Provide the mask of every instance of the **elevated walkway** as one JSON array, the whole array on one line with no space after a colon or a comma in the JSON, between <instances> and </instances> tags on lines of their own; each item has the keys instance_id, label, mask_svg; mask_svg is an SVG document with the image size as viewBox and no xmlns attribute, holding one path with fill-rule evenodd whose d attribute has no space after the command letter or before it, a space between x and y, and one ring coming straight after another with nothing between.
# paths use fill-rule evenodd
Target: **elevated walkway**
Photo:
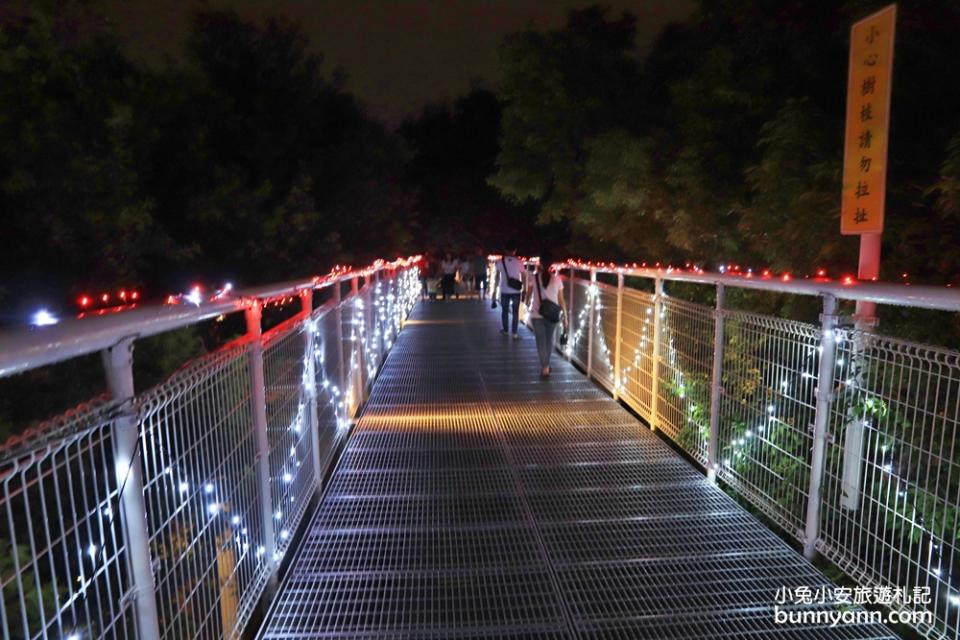
<instances>
[{"instance_id":1,"label":"elevated walkway","mask_svg":"<svg viewBox=\"0 0 960 640\"><path fill-rule=\"evenodd\" d=\"M540 381L534 337L522 328L520 341L499 334L498 313L475 301L420 303L394 346L259 635L265 639L318 638L895 638L884 626L868 624L777 624L773 613L778 589L833 587L822 574L719 489L571 365L556 356L551 380ZM793 605L786 609L814 611L829 605Z\"/></svg>"}]
</instances>

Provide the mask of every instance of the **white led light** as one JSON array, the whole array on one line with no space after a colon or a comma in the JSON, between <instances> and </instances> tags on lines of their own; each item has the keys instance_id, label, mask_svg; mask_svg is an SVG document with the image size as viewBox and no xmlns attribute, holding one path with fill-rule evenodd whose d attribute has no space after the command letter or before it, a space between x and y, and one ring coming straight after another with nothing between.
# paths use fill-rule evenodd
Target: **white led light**
<instances>
[{"instance_id":1,"label":"white led light","mask_svg":"<svg viewBox=\"0 0 960 640\"><path fill-rule=\"evenodd\" d=\"M31 318L31 324L38 327L54 325L58 323L59 319L52 313L46 309L40 309L34 313Z\"/></svg>"}]
</instances>

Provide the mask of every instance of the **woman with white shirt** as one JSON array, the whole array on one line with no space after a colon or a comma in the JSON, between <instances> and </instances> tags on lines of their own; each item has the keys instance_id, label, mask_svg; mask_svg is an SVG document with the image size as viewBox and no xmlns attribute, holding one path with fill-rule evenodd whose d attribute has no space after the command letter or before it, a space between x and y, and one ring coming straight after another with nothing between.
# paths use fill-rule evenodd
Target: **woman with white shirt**
<instances>
[{"instance_id":1,"label":"woman with white shirt","mask_svg":"<svg viewBox=\"0 0 960 640\"><path fill-rule=\"evenodd\" d=\"M563 319L567 318L564 306L562 293L562 282L558 274L552 272L553 256L545 251L540 254L539 266L534 277L534 283L528 296L530 306L529 310L537 345L541 368L541 378L548 378L551 372L550 359L554 345L555 331L560 322L551 320L541 315L541 305L543 301L549 301L559 306L563 311Z\"/></svg>"}]
</instances>

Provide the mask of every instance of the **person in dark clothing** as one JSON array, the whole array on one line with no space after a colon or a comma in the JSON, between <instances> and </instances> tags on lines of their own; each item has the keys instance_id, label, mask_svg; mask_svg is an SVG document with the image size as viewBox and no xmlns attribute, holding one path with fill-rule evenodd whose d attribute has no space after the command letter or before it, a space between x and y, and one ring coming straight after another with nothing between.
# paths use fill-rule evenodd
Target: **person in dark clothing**
<instances>
[{"instance_id":1,"label":"person in dark clothing","mask_svg":"<svg viewBox=\"0 0 960 640\"><path fill-rule=\"evenodd\" d=\"M481 300L485 298L488 292L487 285L487 258L483 250L478 248L472 261L472 269L475 280L475 287Z\"/></svg>"},{"instance_id":2,"label":"person in dark clothing","mask_svg":"<svg viewBox=\"0 0 960 640\"><path fill-rule=\"evenodd\" d=\"M455 289L456 287L456 274L459 263L450 252L446 252L444 260L440 262L441 280L441 285L444 301L448 301L450 297L456 295Z\"/></svg>"}]
</instances>

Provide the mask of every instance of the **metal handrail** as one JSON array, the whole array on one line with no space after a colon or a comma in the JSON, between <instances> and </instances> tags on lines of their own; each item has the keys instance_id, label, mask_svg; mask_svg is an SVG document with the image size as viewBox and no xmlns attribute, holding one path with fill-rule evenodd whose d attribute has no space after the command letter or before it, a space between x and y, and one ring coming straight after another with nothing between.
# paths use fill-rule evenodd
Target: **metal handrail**
<instances>
[{"instance_id":1,"label":"metal handrail","mask_svg":"<svg viewBox=\"0 0 960 640\"><path fill-rule=\"evenodd\" d=\"M332 272L326 276L266 285L231 292L217 299L204 301L197 305L179 304L174 306L155 304L98 315L66 319L57 324L44 327L23 327L0 332L0 378L96 352L112 347L125 338L143 338L189 326L222 315L243 311L254 300L269 301L292 296L299 296L303 291L318 290L358 277L367 277L382 270L406 267L419 260L419 255L391 262L378 261L363 269Z\"/></svg>"},{"instance_id":2,"label":"metal handrail","mask_svg":"<svg viewBox=\"0 0 960 640\"><path fill-rule=\"evenodd\" d=\"M840 281L820 276L809 278L757 274L753 272L723 273L672 267L648 267L622 266L605 264L601 266L572 260L556 265L561 268L612 274L716 286L721 285L729 287L817 297L832 295L838 300L867 301L879 304L903 306L936 310L960 312L960 290L947 286L919 285L873 281L862 281L851 278Z\"/></svg>"}]
</instances>

